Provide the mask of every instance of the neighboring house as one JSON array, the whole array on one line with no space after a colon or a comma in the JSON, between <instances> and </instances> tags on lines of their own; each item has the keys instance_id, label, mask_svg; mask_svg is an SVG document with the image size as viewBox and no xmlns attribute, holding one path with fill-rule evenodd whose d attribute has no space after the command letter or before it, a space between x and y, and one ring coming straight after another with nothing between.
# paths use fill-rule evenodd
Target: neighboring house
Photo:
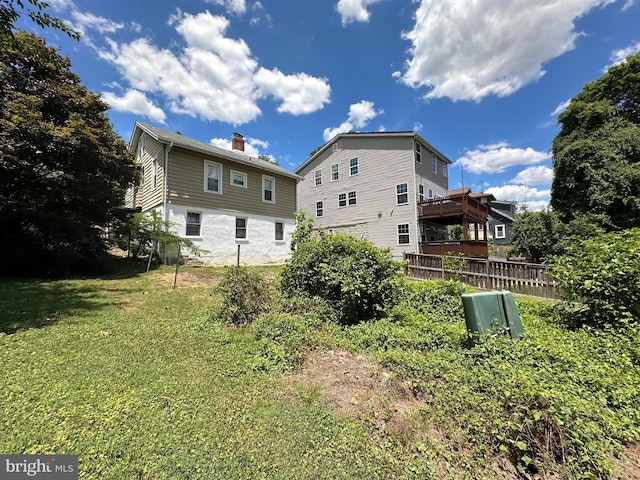
<instances>
[{"instance_id":1,"label":"neighboring house","mask_svg":"<svg viewBox=\"0 0 640 480\"><path fill-rule=\"evenodd\" d=\"M322 226L330 232L341 233L367 239L380 247L390 247L395 258L401 258L404 252L416 253L420 251L420 242L441 234L442 227L432 226L418 220L418 202L446 195L448 187L448 165L452 162L422 137L414 132L383 132L355 133L351 132L338 135L310 156L295 172L304 178L298 186L298 207L303 209L316 226Z\"/></svg>"},{"instance_id":2,"label":"neighboring house","mask_svg":"<svg viewBox=\"0 0 640 480\"><path fill-rule=\"evenodd\" d=\"M250 264L284 263L290 253L290 239L294 226L294 216L296 209L296 185L299 177L273 163L244 154L244 138L236 133L232 141L233 151L220 148L140 122L136 122L128 148L136 154L136 162L140 169L141 178L138 186L128 192L125 207L141 207L142 212L158 212L162 219L172 223L174 232L189 239L199 247L211 252L200 257L205 264L230 264L234 262L240 245L240 262Z\"/></svg>"},{"instance_id":3,"label":"neighboring house","mask_svg":"<svg viewBox=\"0 0 640 480\"><path fill-rule=\"evenodd\" d=\"M489 218L489 240L496 245L505 245L510 244L514 218L516 211L516 202L510 201L492 200Z\"/></svg>"}]
</instances>

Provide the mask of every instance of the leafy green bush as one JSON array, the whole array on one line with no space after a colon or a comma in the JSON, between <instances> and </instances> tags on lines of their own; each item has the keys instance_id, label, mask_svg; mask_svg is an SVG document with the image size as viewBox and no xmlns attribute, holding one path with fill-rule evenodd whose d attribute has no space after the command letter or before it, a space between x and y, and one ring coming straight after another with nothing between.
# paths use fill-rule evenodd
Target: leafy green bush
<instances>
[{"instance_id":1,"label":"leafy green bush","mask_svg":"<svg viewBox=\"0 0 640 480\"><path fill-rule=\"evenodd\" d=\"M379 249L369 241L341 235L332 235L321 232L318 236L310 238L296 246L296 250L281 272L281 287L284 294L291 296L300 294L319 297L328 302L337 313L340 323L352 324L364 319L374 318L382 310L393 304L400 281L400 263L393 260L389 249Z\"/></svg>"},{"instance_id":2,"label":"leafy green bush","mask_svg":"<svg viewBox=\"0 0 640 480\"><path fill-rule=\"evenodd\" d=\"M221 306L214 315L215 319L237 325L243 325L251 323L263 312L268 308L270 297L268 284L261 274L245 267L227 267L221 281L215 288L223 297Z\"/></svg>"},{"instance_id":3,"label":"leafy green bush","mask_svg":"<svg viewBox=\"0 0 640 480\"><path fill-rule=\"evenodd\" d=\"M572 312L575 323L597 327L637 323L640 319L640 228L634 228L623 232L602 234L575 244L569 247L566 254L555 261L551 268L551 272L558 282L568 301L581 303L584 308Z\"/></svg>"}]
</instances>

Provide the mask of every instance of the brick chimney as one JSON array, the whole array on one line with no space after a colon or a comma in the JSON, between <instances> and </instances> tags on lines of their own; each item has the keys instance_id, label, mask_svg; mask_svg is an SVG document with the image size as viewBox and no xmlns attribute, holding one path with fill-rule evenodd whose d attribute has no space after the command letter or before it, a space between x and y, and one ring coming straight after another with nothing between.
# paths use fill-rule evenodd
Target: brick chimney
<instances>
[{"instance_id":1,"label":"brick chimney","mask_svg":"<svg viewBox=\"0 0 640 480\"><path fill-rule=\"evenodd\" d=\"M245 143L243 135L239 134L237 132L233 134L232 143L232 150L236 150L244 152L245 148Z\"/></svg>"}]
</instances>

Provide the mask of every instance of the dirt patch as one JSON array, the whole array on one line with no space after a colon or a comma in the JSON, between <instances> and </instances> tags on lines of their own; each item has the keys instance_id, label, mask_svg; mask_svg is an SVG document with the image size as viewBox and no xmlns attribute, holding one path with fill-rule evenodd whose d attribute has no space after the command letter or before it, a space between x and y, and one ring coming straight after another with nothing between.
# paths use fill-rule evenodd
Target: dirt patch
<instances>
[{"instance_id":1,"label":"dirt patch","mask_svg":"<svg viewBox=\"0 0 640 480\"><path fill-rule=\"evenodd\" d=\"M222 277L221 275L206 273L208 272L198 272L196 273L188 271L179 271L176 281L176 288L193 287L201 287L212 286L218 284ZM174 279L174 272L162 274L157 280L163 284L173 287Z\"/></svg>"},{"instance_id":2,"label":"dirt patch","mask_svg":"<svg viewBox=\"0 0 640 480\"><path fill-rule=\"evenodd\" d=\"M403 384L394 379L390 371L373 362L363 355L354 355L346 351L332 350L313 353L308 359L304 367L285 378L285 391L302 398L317 396L324 398L338 414L352 419L366 422L374 429L380 431L388 431L401 436L409 435L411 428L411 416L420 404Z\"/></svg>"},{"instance_id":3,"label":"dirt patch","mask_svg":"<svg viewBox=\"0 0 640 480\"><path fill-rule=\"evenodd\" d=\"M616 480L640 480L640 445L631 445L625 449L620 458L614 459L614 470L612 478Z\"/></svg>"}]
</instances>

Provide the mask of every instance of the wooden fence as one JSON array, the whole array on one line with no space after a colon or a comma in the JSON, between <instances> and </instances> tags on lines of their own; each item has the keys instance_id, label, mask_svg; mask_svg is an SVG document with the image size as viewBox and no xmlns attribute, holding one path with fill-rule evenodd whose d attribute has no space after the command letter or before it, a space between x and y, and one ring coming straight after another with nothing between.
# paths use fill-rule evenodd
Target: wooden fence
<instances>
[{"instance_id":1,"label":"wooden fence","mask_svg":"<svg viewBox=\"0 0 640 480\"><path fill-rule=\"evenodd\" d=\"M435 279L454 279L462 281L476 288L488 290L509 290L510 292L549 298L559 298L559 290L553 278L548 274L546 265L518 262L496 259L484 259L464 257L415 254L404 253L404 260L408 262L404 273L408 278L424 280Z\"/></svg>"}]
</instances>

